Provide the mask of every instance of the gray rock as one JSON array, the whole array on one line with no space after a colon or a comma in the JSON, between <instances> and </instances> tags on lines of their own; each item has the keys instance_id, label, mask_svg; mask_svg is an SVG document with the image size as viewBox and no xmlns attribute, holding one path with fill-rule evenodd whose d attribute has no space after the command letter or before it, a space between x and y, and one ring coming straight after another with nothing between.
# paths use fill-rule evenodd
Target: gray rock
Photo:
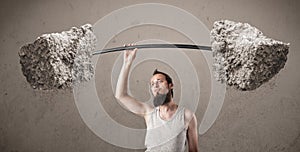
<instances>
[{"instance_id":1,"label":"gray rock","mask_svg":"<svg viewBox=\"0 0 300 152\"><path fill-rule=\"evenodd\" d=\"M289 44L274 40L263 35L262 32L246 23L238 23L226 20L222 20L214 22L213 28L210 33L214 60L213 68L216 79L229 86L233 86L239 90L254 90L269 80L279 72L284 66L287 59Z\"/></svg>"},{"instance_id":2,"label":"gray rock","mask_svg":"<svg viewBox=\"0 0 300 152\"><path fill-rule=\"evenodd\" d=\"M89 23L78 28L74 27L68 31L64 31L60 33L43 34L43 35L39 37L32 43L22 46L19 52L20 62L22 67L22 71L27 80L34 89L50 90L51 89L62 89L71 88L75 82L77 83L90 80L94 74L94 69L90 59L91 59L93 50L95 49L96 41L96 36L93 34L92 27Z\"/></svg>"}]
</instances>

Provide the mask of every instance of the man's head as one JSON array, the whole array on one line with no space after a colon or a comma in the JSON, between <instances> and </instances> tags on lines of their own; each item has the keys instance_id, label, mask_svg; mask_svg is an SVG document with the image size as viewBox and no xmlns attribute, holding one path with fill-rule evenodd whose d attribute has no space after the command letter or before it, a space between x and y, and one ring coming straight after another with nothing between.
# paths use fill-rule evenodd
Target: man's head
<instances>
[{"instance_id":1,"label":"man's head","mask_svg":"<svg viewBox=\"0 0 300 152\"><path fill-rule=\"evenodd\" d=\"M154 105L157 106L170 102L173 96L173 84L172 80L170 76L163 72L159 71L156 69L153 74L152 79L151 77L150 83L151 91L154 96Z\"/></svg>"}]
</instances>

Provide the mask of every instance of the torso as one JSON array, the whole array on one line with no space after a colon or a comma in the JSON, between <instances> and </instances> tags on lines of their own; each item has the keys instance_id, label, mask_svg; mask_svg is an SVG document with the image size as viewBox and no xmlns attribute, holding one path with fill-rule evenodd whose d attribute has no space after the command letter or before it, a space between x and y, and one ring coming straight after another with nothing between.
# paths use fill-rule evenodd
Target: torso
<instances>
[{"instance_id":1,"label":"torso","mask_svg":"<svg viewBox=\"0 0 300 152\"><path fill-rule=\"evenodd\" d=\"M190 110L186 109L185 108L184 115L184 123L187 130L188 128L189 123L192 118L192 112ZM168 115L164 115L160 113L160 118L167 121L171 119L174 114L175 114L178 109L178 105L176 109L177 110L171 111L173 112L166 114ZM148 113L147 111L148 114L145 115L144 117L147 127L148 125L148 124L150 117L149 113L150 113L154 112L155 108L151 109Z\"/></svg>"},{"instance_id":2,"label":"torso","mask_svg":"<svg viewBox=\"0 0 300 152\"><path fill-rule=\"evenodd\" d=\"M145 117L147 125L147 131L145 143L147 147L147 151L162 151L160 150L166 151L179 152L184 151L186 142L186 138L188 126L186 119L187 114L185 109L181 107L177 107L176 110L173 111L164 115L160 112L159 108L154 108L152 112L150 113Z\"/></svg>"}]
</instances>

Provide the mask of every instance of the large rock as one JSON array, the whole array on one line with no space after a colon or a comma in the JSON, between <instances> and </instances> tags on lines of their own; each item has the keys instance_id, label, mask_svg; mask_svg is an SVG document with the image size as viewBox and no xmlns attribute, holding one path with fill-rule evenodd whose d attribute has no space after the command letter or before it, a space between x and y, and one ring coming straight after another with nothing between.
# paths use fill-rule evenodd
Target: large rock
<instances>
[{"instance_id":1,"label":"large rock","mask_svg":"<svg viewBox=\"0 0 300 152\"><path fill-rule=\"evenodd\" d=\"M89 23L78 28L74 27L69 30L58 33L45 34L39 37L32 43L23 46L19 51L20 61L22 67L22 71L27 80L33 88L46 90L53 89L63 89L72 87L73 84L78 82L87 81L93 76L94 70L91 61L92 53L95 48L96 40L96 36L93 34L92 27Z\"/></svg>"},{"instance_id":2,"label":"large rock","mask_svg":"<svg viewBox=\"0 0 300 152\"><path fill-rule=\"evenodd\" d=\"M240 90L252 90L257 88L269 80L283 68L287 59L289 44L274 40L263 35L262 32L246 23L238 23L226 20L222 20L214 22L213 28L210 34L214 59L213 68L215 72L215 77L220 81L230 86L233 86Z\"/></svg>"}]
</instances>

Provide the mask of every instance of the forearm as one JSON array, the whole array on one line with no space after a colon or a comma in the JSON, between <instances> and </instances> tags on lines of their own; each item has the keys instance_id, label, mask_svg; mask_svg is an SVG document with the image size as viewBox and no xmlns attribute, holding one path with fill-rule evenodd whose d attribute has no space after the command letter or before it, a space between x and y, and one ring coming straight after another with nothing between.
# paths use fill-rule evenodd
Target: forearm
<instances>
[{"instance_id":1,"label":"forearm","mask_svg":"<svg viewBox=\"0 0 300 152\"><path fill-rule=\"evenodd\" d=\"M120 99L121 98L128 95L127 91L128 85L128 77L131 65L131 63L129 62L124 62L121 70L119 76L116 88L116 92L115 94L116 98Z\"/></svg>"}]
</instances>

